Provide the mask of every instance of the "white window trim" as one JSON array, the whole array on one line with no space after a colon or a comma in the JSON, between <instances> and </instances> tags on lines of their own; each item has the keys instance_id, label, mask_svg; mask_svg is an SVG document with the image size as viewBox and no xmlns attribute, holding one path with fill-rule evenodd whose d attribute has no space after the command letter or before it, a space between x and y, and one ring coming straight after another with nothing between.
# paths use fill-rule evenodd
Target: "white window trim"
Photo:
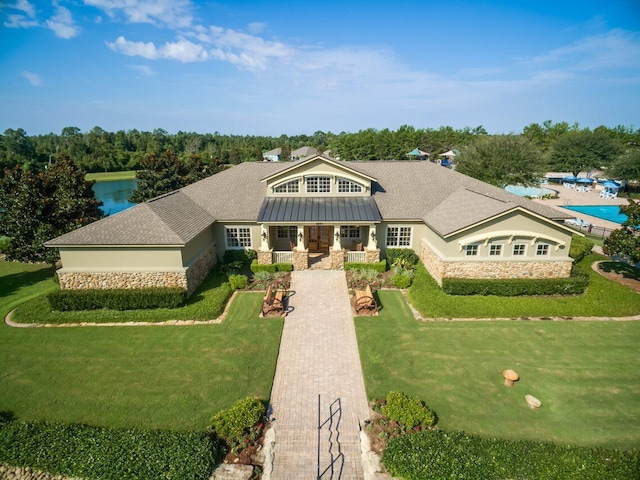
<instances>
[{"instance_id":1,"label":"white window trim","mask_svg":"<svg viewBox=\"0 0 640 480\"><path fill-rule=\"evenodd\" d=\"M304 191L308 194L319 194L324 195L331 194L334 188L333 183L334 183L333 179L331 175L316 174L314 175L309 175L305 177L304 185L305 185ZM313 179L311 178L318 179L317 185L318 191L309 191L309 179ZM320 191L321 179L327 179L328 181L329 191Z\"/></svg>"},{"instance_id":2,"label":"white window trim","mask_svg":"<svg viewBox=\"0 0 640 480\"><path fill-rule=\"evenodd\" d=\"M225 245L226 249L231 250L253 249L253 239L252 230L250 226L225 226ZM248 240L250 245L246 246L241 245L240 236L240 229L244 229L248 230L249 234ZM230 239L228 233L229 230L237 230L237 236L238 245L236 246L229 245L229 241Z\"/></svg>"},{"instance_id":3,"label":"white window trim","mask_svg":"<svg viewBox=\"0 0 640 480\"><path fill-rule=\"evenodd\" d=\"M300 182L301 178L293 178L295 179L290 179L279 183L272 186L272 192L277 195L299 195L301 191ZM284 186L288 184L293 184L294 182L297 183L298 188L298 192L288 192L290 191L282 192L278 192L275 190L279 187Z\"/></svg>"},{"instance_id":4,"label":"white window trim","mask_svg":"<svg viewBox=\"0 0 640 480\"><path fill-rule=\"evenodd\" d=\"M278 240L295 240L297 236L297 226L277 226L276 229L276 236ZM287 229L287 236L280 236L280 229Z\"/></svg>"},{"instance_id":5,"label":"white window trim","mask_svg":"<svg viewBox=\"0 0 640 480\"><path fill-rule=\"evenodd\" d=\"M515 257L526 257L527 255L527 243L521 242L517 243L514 243L512 249L512 256ZM524 247L524 251L520 254L519 255L515 254L516 245L517 246L519 246Z\"/></svg>"},{"instance_id":6,"label":"white window trim","mask_svg":"<svg viewBox=\"0 0 640 480\"><path fill-rule=\"evenodd\" d=\"M347 178L341 177L337 177L336 182L337 193L361 193L365 191L365 186L357 182ZM348 191L340 191L340 182L347 182L348 186ZM353 191L352 188L354 187L358 187L360 191Z\"/></svg>"},{"instance_id":7,"label":"white window trim","mask_svg":"<svg viewBox=\"0 0 640 480\"><path fill-rule=\"evenodd\" d=\"M479 255L480 248L480 244L474 243L469 243L471 244L466 244L463 248L464 256L467 257L478 257ZM472 250L467 250L467 248L472 248L470 247L475 247L472 254L467 252L469 252Z\"/></svg>"},{"instance_id":8,"label":"white window trim","mask_svg":"<svg viewBox=\"0 0 640 480\"><path fill-rule=\"evenodd\" d=\"M488 254L489 257L502 257L504 252L504 244L498 243L494 243L489 245ZM495 247L499 247L499 253L497 254L492 254L492 249Z\"/></svg>"},{"instance_id":9,"label":"white window trim","mask_svg":"<svg viewBox=\"0 0 640 480\"><path fill-rule=\"evenodd\" d=\"M412 248L413 242L413 236L414 230L413 226L407 225L387 225L385 242L386 248ZM400 245L400 239L401 237L400 232L402 228L408 228L410 232L409 237L409 245ZM391 228L398 229L397 238L397 243L393 245L389 245L389 236L390 238L389 232Z\"/></svg>"},{"instance_id":10,"label":"white window trim","mask_svg":"<svg viewBox=\"0 0 640 480\"><path fill-rule=\"evenodd\" d=\"M546 243L539 243L537 244L536 245L536 249L535 256L538 257L542 257L549 256L550 254L551 249L551 245ZM538 253L540 252L539 248L544 246L547 248L546 249L545 253Z\"/></svg>"},{"instance_id":11,"label":"white window trim","mask_svg":"<svg viewBox=\"0 0 640 480\"><path fill-rule=\"evenodd\" d=\"M340 229L341 237L341 238L348 239L361 239L361 227L357 225L342 225ZM353 233L357 233L357 236L352 235ZM347 233L344 236L343 233ZM344 230L345 232L342 231Z\"/></svg>"}]
</instances>

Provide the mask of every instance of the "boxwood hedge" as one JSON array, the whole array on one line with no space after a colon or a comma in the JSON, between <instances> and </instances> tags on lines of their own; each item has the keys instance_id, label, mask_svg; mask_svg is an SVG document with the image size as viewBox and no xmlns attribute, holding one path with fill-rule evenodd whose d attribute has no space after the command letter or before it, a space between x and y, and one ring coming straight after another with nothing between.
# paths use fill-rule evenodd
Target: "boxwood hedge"
<instances>
[{"instance_id":1,"label":"boxwood hedge","mask_svg":"<svg viewBox=\"0 0 640 480\"><path fill-rule=\"evenodd\" d=\"M256 258L251 263L250 268L253 273L264 272L272 273L281 272L289 272L293 271L293 264L289 263L260 264L259 265Z\"/></svg>"},{"instance_id":2,"label":"boxwood hedge","mask_svg":"<svg viewBox=\"0 0 640 480\"><path fill-rule=\"evenodd\" d=\"M379 273L384 273L387 269L387 259L382 259L381 261L374 263L345 262L344 269L347 270L374 270Z\"/></svg>"},{"instance_id":3,"label":"boxwood hedge","mask_svg":"<svg viewBox=\"0 0 640 480\"><path fill-rule=\"evenodd\" d=\"M196 432L155 431L136 429L121 430L74 424L63 424L14 420L0 423L0 463L18 467L28 466L51 474L104 480L141 479L155 480L160 479L190 480L208 479L215 465L222 459L224 452L221 442L217 438Z\"/></svg>"},{"instance_id":4,"label":"boxwood hedge","mask_svg":"<svg viewBox=\"0 0 640 480\"><path fill-rule=\"evenodd\" d=\"M47 298L52 309L59 311L94 310L103 308L117 310L153 309L158 308L178 308L186 301L186 290L175 287L169 288L118 289L100 290L96 289L80 290L59 290L48 294Z\"/></svg>"},{"instance_id":5,"label":"boxwood hedge","mask_svg":"<svg viewBox=\"0 0 640 480\"><path fill-rule=\"evenodd\" d=\"M461 480L468 479L564 479L597 480L638 478L640 470L640 451L622 451L570 446L562 446L549 443L487 439L463 433L450 433L434 430L424 430L417 433L397 437L391 440L383 454L382 461L387 470L394 476L410 480L453 478Z\"/></svg>"}]
</instances>

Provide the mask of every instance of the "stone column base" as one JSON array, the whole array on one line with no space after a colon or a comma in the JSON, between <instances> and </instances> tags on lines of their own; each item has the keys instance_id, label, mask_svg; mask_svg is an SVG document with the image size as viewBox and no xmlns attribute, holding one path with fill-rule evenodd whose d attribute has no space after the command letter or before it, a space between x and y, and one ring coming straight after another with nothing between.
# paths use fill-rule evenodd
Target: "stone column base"
<instances>
[{"instance_id":1,"label":"stone column base","mask_svg":"<svg viewBox=\"0 0 640 480\"><path fill-rule=\"evenodd\" d=\"M346 249L339 250L335 250L331 249L329 253L330 253L330 268L334 270L344 270L344 267L346 255Z\"/></svg>"},{"instance_id":2,"label":"stone column base","mask_svg":"<svg viewBox=\"0 0 640 480\"><path fill-rule=\"evenodd\" d=\"M309 268L308 250L302 250L296 249L293 253L293 266L294 270L304 270Z\"/></svg>"},{"instance_id":3,"label":"stone column base","mask_svg":"<svg viewBox=\"0 0 640 480\"><path fill-rule=\"evenodd\" d=\"M265 251L260 251L262 250L257 251L257 256L258 264L263 265L269 265L273 263L273 249L272 249Z\"/></svg>"},{"instance_id":4,"label":"stone column base","mask_svg":"<svg viewBox=\"0 0 640 480\"><path fill-rule=\"evenodd\" d=\"M376 263L380 261L380 249L378 248L376 249L365 249L365 263Z\"/></svg>"}]
</instances>

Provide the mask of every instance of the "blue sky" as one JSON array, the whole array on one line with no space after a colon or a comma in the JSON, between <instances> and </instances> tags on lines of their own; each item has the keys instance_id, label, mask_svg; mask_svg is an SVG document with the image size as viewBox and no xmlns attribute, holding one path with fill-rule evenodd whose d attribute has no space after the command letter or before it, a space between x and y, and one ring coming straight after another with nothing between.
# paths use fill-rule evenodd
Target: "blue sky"
<instances>
[{"instance_id":1,"label":"blue sky","mask_svg":"<svg viewBox=\"0 0 640 480\"><path fill-rule=\"evenodd\" d=\"M318 1L72 0L0 0L0 130L23 128L30 134L58 133L69 125L87 131L97 126L109 131L124 129L211 132L244 135L311 134L316 131L353 132L366 128L393 129L405 124L420 128L483 126L491 133L521 132L526 125L547 120L577 123L584 127L625 125L640 128L640 4L638 0L437 1Z\"/></svg>"}]
</instances>

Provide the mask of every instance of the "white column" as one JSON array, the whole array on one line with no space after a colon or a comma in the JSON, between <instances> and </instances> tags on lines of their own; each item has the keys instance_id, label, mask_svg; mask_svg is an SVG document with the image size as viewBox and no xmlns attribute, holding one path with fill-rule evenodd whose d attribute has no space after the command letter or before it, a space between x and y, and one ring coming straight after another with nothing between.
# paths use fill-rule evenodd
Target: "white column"
<instances>
[{"instance_id":1,"label":"white column","mask_svg":"<svg viewBox=\"0 0 640 480\"><path fill-rule=\"evenodd\" d=\"M341 250L342 248L340 231L341 233L341 226L339 225L335 225L334 228L334 238L333 249L336 250Z\"/></svg>"},{"instance_id":2,"label":"white column","mask_svg":"<svg viewBox=\"0 0 640 480\"><path fill-rule=\"evenodd\" d=\"M375 250L377 247L377 240L376 225L374 224L369 226L369 230L367 248L369 250ZM374 236L371 236L373 232Z\"/></svg>"},{"instance_id":3,"label":"white column","mask_svg":"<svg viewBox=\"0 0 640 480\"><path fill-rule=\"evenodd\" d=\"M261 241L261 245L260 250L263 251L269 251L270 247L269 246L269 229L268 225L262 224L261 227L261 231L260 235Z\"/></svg>"},{"instance_id":4,"label":"white column","mask_svg":"<svg viewBox=\"0 0 640 480\"><path fill-rule=\"evenodd\" d=\"M297 226L297 250L299 251L303 251L305 250L304 241L305 241L304 236L304 226Z\"/></svg>"}]
</instances>

